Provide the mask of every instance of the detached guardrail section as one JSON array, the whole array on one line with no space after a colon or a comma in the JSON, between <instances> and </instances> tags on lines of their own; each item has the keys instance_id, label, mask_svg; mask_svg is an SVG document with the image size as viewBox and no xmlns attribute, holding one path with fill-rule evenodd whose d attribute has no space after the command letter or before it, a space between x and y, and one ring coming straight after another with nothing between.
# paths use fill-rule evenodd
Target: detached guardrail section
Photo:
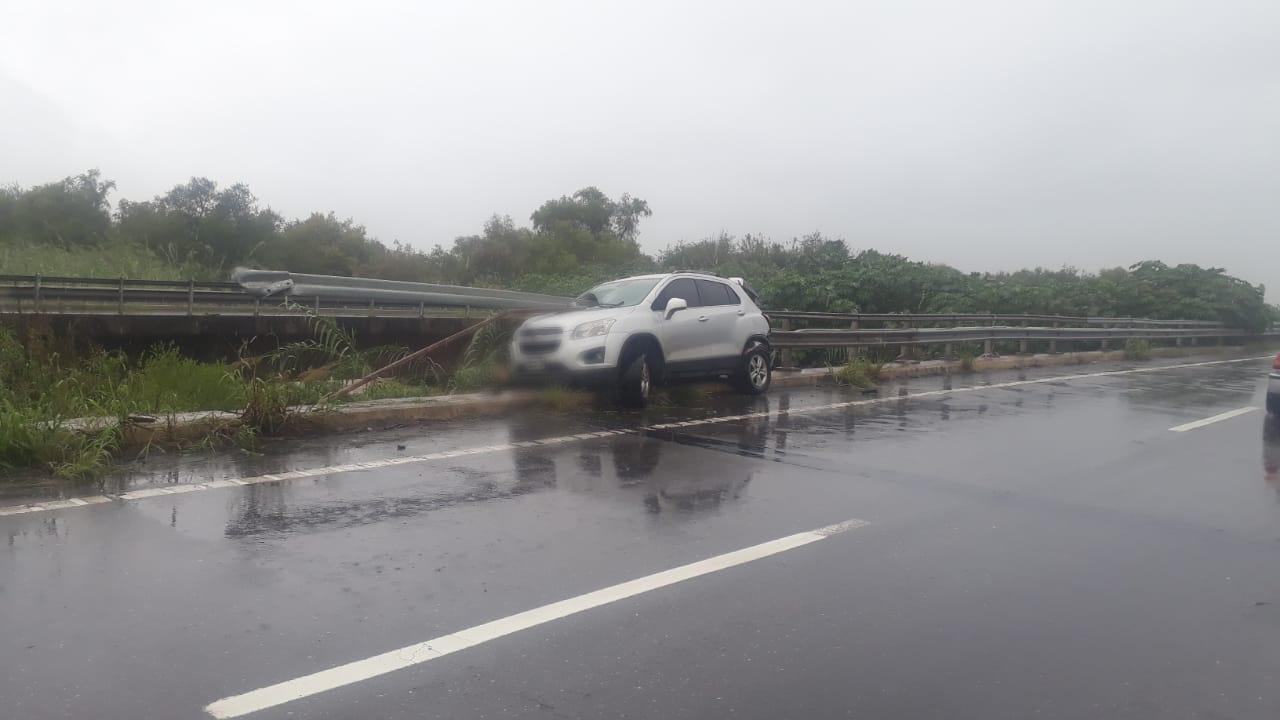
<instances>
[{"instance_id":1,"label":"detached guardrail section","mask_svg":"<svg viewBox=\"0 0 1280 720\"><path fill-rule=\"evenodd\" d=\"M236 270L234 282L214 282L0 275L0 314L99 314L157 316L237 315L244 316L298 314L298 305L323 316L423 317L444 307L451 314L471 315L471 310L488 311L515 309L556 310L569 306L570 298L495 289L302 274L264 270Z\"/></svg>"}]
</instances>

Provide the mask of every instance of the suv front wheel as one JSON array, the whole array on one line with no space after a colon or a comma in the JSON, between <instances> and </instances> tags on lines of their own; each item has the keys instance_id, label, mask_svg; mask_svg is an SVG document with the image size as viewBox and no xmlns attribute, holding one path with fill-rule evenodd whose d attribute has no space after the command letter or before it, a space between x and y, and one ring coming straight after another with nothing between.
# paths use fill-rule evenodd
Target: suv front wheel
<instances>
[{"instance_id":1,"label":"suv front wheel","mask_svg":"<svg viewBox=\"0 0 1280 720\"><path fill-rule=\"evenodd\" d=\"M623 405L633 408L643 408L647 405L653 384L653 371L647 356L643 351L632 356L624 368L619 379L619 395Z\"/></svg>"},{"instance_id":2,"label":"suv front wheel","mask_svg":"<svg viewBox=\"0 0 1280 720\"><path fill-rule=\"evenodd\" d=\"M736 387L742 392L753 395L760 395L767 391L771 383L771 351L766 345L758 344L746 351L742 357L740 369L734 379Z\"/></svg>"}]
</instances>

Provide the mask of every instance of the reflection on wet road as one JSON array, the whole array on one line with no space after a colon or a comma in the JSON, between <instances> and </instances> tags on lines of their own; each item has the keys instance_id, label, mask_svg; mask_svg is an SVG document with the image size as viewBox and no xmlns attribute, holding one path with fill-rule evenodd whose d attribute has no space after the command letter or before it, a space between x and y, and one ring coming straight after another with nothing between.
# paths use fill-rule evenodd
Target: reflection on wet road
<instances>
[{"instance_id":1,"label":"reflection on wet road","mask_svg":"<svg viewBox=\"0 0 1280 720\"><path fill-rule=\"evenodd\" d=\"M857 405L862 395L837 389L780 390L758 400L721 395L696 408L658 408L642 415L600 409L562 414L532 413L363 434L347 443L319 437L268 456L152 459L114 480L109 492L127 492L362 463L375 465L296 478L0 518L8 543L0 555L0 709L4 717L205 717L204 705L562 601L856 517L870 522L860 530L573 612L417 665L253 712L262 718L693 717L1278 717L1280 701L1272 689L1280 661L1280 426L1260 412L1241 414L1178 434L1168 429L1260 403L1266 363L1256 362L1054 380L1062 369L1032 369L987 377L921 378L881 390L884 403ZM379 465L383 460L442 453L434 461ZM962 394L919 394L977 384Z\"/></svg>"}]
</instances>

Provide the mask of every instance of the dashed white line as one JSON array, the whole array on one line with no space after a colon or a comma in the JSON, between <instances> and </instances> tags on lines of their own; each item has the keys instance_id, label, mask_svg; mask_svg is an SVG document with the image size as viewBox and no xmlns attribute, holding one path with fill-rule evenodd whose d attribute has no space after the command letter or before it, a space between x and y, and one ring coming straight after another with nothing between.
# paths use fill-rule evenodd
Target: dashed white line
<instances>
[{"instance_id":1,"label":"dashed white line","mask_svg":"<svg viewBox=\"0 0 1280 720\"><path fill-rule=\"evenodd\" d=\"M1193 430L1250 413L1258 409L1256 406L1248 406L1221 413L1210 417L1169 428L1173 432L1185 432Z\"/></svg>"},{"instance_id":2,"label":"dashed white line","mask_svg":"<svg viewBox=\"0 0 1280 720\"><path fill-rule=\"evenodd\" d=\"M213 702L204 708L207 713L220 720L235 718L420 664L527 629L678 583L798 548L868 524L864 520L852 519L839 523L783 537L628 581L539 607L412 645Z\"/></svg>"},{"instance_id":3,"label":"dashed white line","mask_svg":"<svg viewBox=\"0 0 1280 720\"><path fill-rule=\"evenodd\" d=\"M1065 381L1146 373L1272 359L1271 355L1265 356L1049 377L936 390L804 407L658 424L627 429L570 435L395 458L248 477L207 482L200 486L178 486L190 489L153 488L130 491L112 496L106 495L77 498L89 505L119 500L130 501L183 492L222 488L231 485L247 485L329 475L523 448L571 443L608 435L620 435L725 422L769 418L875 405L906 400ZM0 507L0 516L16 515L56 510L81 506L68 500L58 500L18 506ZM1215 422L1223 417L1206 419Z\"/></svg>"}]
</instances>

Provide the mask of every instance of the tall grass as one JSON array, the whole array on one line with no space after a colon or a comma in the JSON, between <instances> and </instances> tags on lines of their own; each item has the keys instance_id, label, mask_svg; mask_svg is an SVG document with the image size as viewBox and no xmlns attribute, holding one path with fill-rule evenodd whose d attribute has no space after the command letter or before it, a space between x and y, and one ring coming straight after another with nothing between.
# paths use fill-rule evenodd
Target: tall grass
<instances>
[{"instance_id":1,"label":"tall grass","mask_svg":"<svg viewBox=\"0 0 1280 720\"><path fill-rule=\"evenodd\" d=\"M837 382L866 390L874 389L881 378L883 371L883 364L859 357L852 360L837 369L834 373Z\"/></svg>"},{"instance_id":2,"label":"tall grass","mask_svg":"<svg viewBox=\"0 0 1280 720\"><path fill-rule=\"evenodd\" d=\"M203 280L221 279L218 269L166 256L137 243L115 240L99 245L67 248L41 243L17 242L0 244L0 266L6 274L66 276L170 280L190 279Z\"/></svg>"},{"instance_id":3,"label":"tall grass","mask_svg":"<svg viewBox=\"0 0 1280 720\"><path fill-rule=\"evenodd\" d=\"M0 327L0 470L37 466L65 477L90 477L106 469L121 446L122 426L135 415L166 415L187 411L216 410L240 412L240 422L211 430L206 445L229 440L246 449L258 446L260 437L278 434L290 424L293 405L318 405L349 380L401 357L408 351L397 346L358 350L353 337L327 318L314 318L314 339L288 345L264 357L231 363L198 361L184 356L171 344L159 344L136 358L97 350L72 359L50 349L58 343L35 335L22 344L9 329ZM505 339L500 332L482 334L468 347L463 365L446 381L438 365L427 361L416 363L409 377L385 378L349 400L410 397L475 390L500 382ZM70 425L69 420L90 417L111 419L88 427Z\"/></svg>"}]
</instances>

